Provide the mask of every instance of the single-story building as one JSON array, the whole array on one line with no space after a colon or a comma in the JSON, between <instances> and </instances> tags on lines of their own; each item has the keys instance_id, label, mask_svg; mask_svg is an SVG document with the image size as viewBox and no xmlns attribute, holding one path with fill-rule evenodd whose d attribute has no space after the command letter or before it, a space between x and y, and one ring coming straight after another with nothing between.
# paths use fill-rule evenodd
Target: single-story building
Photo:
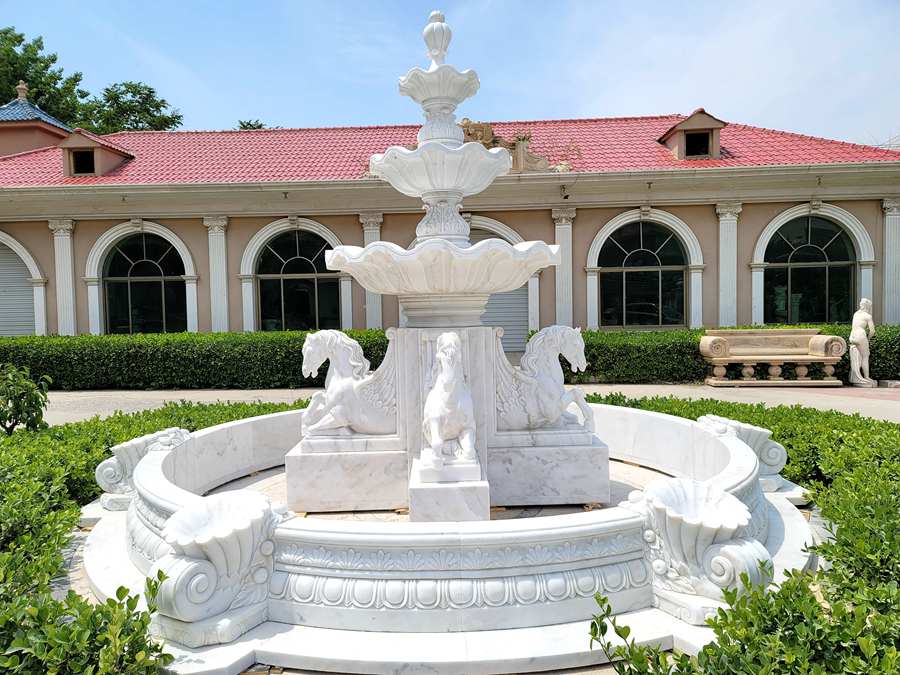
<instances>
[{"instance_id":1,"label":"single-story building","mask_svg":"<svg viewBox=\"0 0 900 675\"><path fill-rule=\"evenodd\" d=\"M512 242L541 240L561 246L562 265L538 273L523 288L492 297L484 322L505 327L506 349L520 351L529 330L556 323L602 330L848 321L861 297L872 298L877 322L900 323L900 152L727 122L699 109L688 115L479 123L462 120L467 139L510 149L514 170L465 203L474 241L495 236ZM17 98L0 108L0 334L54 334L388 327L404 322L396 299L365 292L353 279L326 269L323 252L340 244L361 245L381 239L408 246L413 240L422 205L368 174L368 157L393 145L415 146L417 125L215 131L123 132L101 136L68 127L29 102L26 85L20 84Z\"/></svg>"}]
</instances>

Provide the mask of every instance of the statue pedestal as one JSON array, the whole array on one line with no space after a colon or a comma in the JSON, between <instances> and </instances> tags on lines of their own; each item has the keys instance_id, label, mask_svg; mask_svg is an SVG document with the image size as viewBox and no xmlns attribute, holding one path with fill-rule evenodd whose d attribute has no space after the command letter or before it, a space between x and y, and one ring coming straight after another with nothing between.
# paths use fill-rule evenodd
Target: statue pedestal
<instances>
[{"instance_id":1,"label":"statue pedestal","mask_svg":"<svg viewBox=\"0 0 900 675\"><path fill-rule=\"evenodd\" d=\"M481 465L476 461L465 461L461 460L445 461L443 466L439 468L422 464L420 459L416 459L418 463L419 479L424 483L468 482L481 480L482 476Z\"/></svg>"},{"instance_id":2,"label":"statue pedestal","mask_svg":"<svg viewBox=\"0 0 900 675\"><path fill-rule=\"evenodd\" d=\"M420 522L440 522L490 520L490 489L487 480L471 480L452 482L423 482L421 471L429 471L420 466L419 458L413 460L409 486L409 521Z\"/></svg>"}]
</instances>

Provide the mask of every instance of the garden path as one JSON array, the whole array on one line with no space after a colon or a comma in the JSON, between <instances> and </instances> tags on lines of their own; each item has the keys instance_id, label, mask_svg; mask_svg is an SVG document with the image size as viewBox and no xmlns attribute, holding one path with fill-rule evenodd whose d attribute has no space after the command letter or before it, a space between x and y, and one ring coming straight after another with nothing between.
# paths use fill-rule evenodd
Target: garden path
<instances>
[{"instance_id":1,"label":"garden path","mask_svg":"<svg viewBox=\"0 0 900 675\"><path fill-rule=\"evenodd\" d=\"M674 396L684 398L711 398L735 402L762 403L770 406L798 404L820 409L831 409L847 413L855 413L874 418L900 422L900 388L885 388L871 389L848 387L815 389L787 387L757 388L715 388L700 384L674 385L656 384L648 385L615 384L611 385L582 385L588 393L606 394L619 392L629 397L658 396ZM87 419L95 415L106 417L116 411L131 412L159 407L167 402L184 400L197 402L240 401L290 402L311 396L318 389L259 389L255 390L200 390L104 391L50 392L48 409L45 418L50 424L59 424Z\"/></svg>"}]
</instances>

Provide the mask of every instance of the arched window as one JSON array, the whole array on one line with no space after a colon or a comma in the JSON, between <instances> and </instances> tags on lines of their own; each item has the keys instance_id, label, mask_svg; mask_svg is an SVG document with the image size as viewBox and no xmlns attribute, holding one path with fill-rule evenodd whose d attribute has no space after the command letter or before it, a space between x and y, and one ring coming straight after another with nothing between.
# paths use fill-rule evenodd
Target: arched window
<instances>
[{"instance_id":1,"label":"arched window","mask_svg":"<svg viewBox=\"0 0 900 675\"><path fill-rule=\"evenodd\" d=\"M656 223L639 221L624 225L611 234L602 246L596 263L599 270L599 314L601 326L666 326L685 325L686 256L683 246L673 231Z\"/></svg>"},{"instance_id":2,"label":"arched window","mask_svg":"<svg viewBox=\"0 0 900 675\"><path fill-rule=\"evenodd\" d=\"M280 234L268 242L258 257L256 266L259 300L259 325L262 330L302 330L340 328L339 274L326 270L324 254L332 246L319 236L309 231L299 229Z\"/></svg>"},{"instance_id":3,"label":"arched window","mask_svg":"<svg viewBox=\"0 0 900 675\"><path fill-rule=\"evenodd\" d=\"M815 216L805 216L791 220L779 228L768 244L764 259L767 264L764 275L764 323L809 323L849 321L853 312L855 294L854 285L856 256L850 237L840 226L830 220Z\"/></svg>"},{"instance_id":4,"label":"arched window","mask_svg":"<svg viewBox=\"0 0 900 675\"><path fill-rule=\"evenodd\" d=\"M107 333L152 333L185 331L187 327L186 297L184 276L184 264L177 250L167 241L158 235L138 232L123 239L113 246L105 261L103 277L105 292Z\"/></svg>"}]
</instances>

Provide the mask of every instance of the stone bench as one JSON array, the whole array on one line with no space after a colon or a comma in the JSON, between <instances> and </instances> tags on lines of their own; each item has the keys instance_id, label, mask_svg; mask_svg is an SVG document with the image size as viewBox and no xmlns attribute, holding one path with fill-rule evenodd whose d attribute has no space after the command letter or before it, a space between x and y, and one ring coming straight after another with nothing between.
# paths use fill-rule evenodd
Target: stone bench
<instances>
[{"instance_id":1,"label":"stone bench","mask_svg":"<svg viewBox=\"0 0 900 675\"><path fill-rule=\"evenodd\" d=\"M847 346L843 338L830 335L820 335L818 329L746 329L742 330L708 330L700 340L700 353L712 367L712 375L706 378L705 383L712 386L841 386L841 381L834 377L834 366L846 352ZM808 376L809 364L823 364L825 379L813 380ZM726 367L730 364L742 364L741 379L726 379ZM796 364L796 380L787 380L782 377L782 366L787 363ZM758 364L768 364L767 379L759 380L755 378Z\"/></svg>"}]
</instances>

